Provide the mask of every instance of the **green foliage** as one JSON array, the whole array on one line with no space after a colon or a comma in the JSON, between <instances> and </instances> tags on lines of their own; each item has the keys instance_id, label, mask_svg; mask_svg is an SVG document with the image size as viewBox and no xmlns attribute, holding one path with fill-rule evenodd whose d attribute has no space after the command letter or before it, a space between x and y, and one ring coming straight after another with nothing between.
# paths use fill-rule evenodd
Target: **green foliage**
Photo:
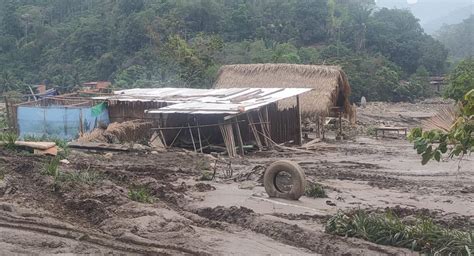
<instances>
[{"instance_id":1,"label":"green foliage","mask_svg":"<svg viewBox=\"0 0 474 256\"><path fill-rule=\"evenodd\" d=\"M411 100L418 97L419 83L409 86L399 84L399 80L409 80L420 66L424 66L430 74L441 74L444 70L446 59L446 49L437 41L423 33L418 22L410 12L405 10L374 9L374 0L345 1L327 0L223 1L213 0L191 1L112 1L90 0L84 1L60 0L18 1L8 0L0 3L0 92L16 90L28 93L26 85L42 83L57 87L64 92L71 90L84 82L94 80L111 80L115 86L125 88L175 86L206 88L213 84L219 67L224 64L249 63L260 63L339 64L348 69L349 80L354 89L354 100L363 95L370 100Z\"/></svg>"},{"instance_id":2,"label":"green foliage","mask_svg":"<svg viewBox=\"0 0 474 256\"><path fill-rule=\"evenodd\" d=\"M200 181L211 181L213 178L213 173L209 171L202 171L201 176L199 178Z\"/></svg>"},{"instance_id":3,"label":"green foliage","mask_svg":"<svg viewBox=\"0 0 474 256\"><path fill-rule=\"evenodd\" d=\"M449 55L451 59L455 62L459 61L466 58L472 58L474 55L474 47L471 46L474 45L474 41L472 33L474 25L474 14L470 14L472 15L459 24L447 25L445 24L436 34L436 39L442 42L446 47L449 51Z\"/></svg>"},{"instance_id":4,"label":"green foliage","mask_svg":"<svg viewBox=\"0 0 474 256\"><path fill-rule=\"evenodd\" d=\"M443 154L448 154L448 157L453 158L454 156L461 157L473 151L474 147L474 88L465 95L463 102L460 102L460 107L457 119L451 127L449 131L432 130L423 132L421 128L413 128L408 137L410 141L414 143L414 147L422 157L422 163L423 165L434 159L439 162Z\"/></svg>"},{"instance_id":5,"label":"green foliage","mask_svg":"<svg viewBox=\"0 0 474 256\"><path fill-rule=\"evenodd\" d=\"M318 198L327 198L327 195L322 185L315 183L312 183L308 184L305 190L305 195L309 197Z\"/></svg>"},{"instance_id":6,"label":"green foliage","mask_svg":"<svg viewBox=\"0 0 474 256\"><path fill-rule=\"evenodd\" d=\"M445 95L446 97L451 98L457 101L462 99L465 93L473 89L474 89L474 58L469 58L459 63L454 70L450 73L449 78L449 87L446 88Z\"/></svg>"},{"instance_id":7,"label":"green foliage","mask_svg":"<svg viewBox=\"0 0 474 256\"><path fill-rule=\"evenodd\" d=\"M129 189L129 193L128 194L130 199L141 203L147 203L149 204L154 202L154 199L150 192L150 190L148 187L144 186L137 186Z\"/></svg>"},{"instance_id":8,"label":"green foliage","mask_svg":"<svg viewBox=\"0 0 474 256\"><path fill-rule=\"evenodd\" d=\"M382 214L370 213L360 210L353 213L347 214L340 212L332 217L326 224L326 232L337 235L360 238L372 242L379 244L408 248L412 250L431 255L471 255L474 250L474 230L470 232L463 232L458 230L445 228L436 224L432 220L425 218L418 218L413 225L404 223L402 219L391 213Z\"/></svg>"},{"instance_id":9,"label":"green foliage","mask_svg":"<svg viewBox=\"0 0 474 256\"><path fill-rule=\"evenodd\" d=\"M59 170L58 168L60 163L60 159L56 157L52 158L48 161L45 164L43 168L42 173L44 175L51 176L55 178L57 178L59 175Z\"/></svg>"},{"instance_id":10,"label":"green foliage","mask_svg":"<svg viewBox=\"0 0 474 256\"><path fill-rule=\"evenodd\" d=\"M16 134L12 132L2 132L4 133L0 133L0 141L6 143L3 145L6 149L13 150L17 147L16 146L15 143L18 138L17 134Z\"/></svg>"},{"instance_id":11,"label":"green foliage","mask_svg":"<svg viewBox=\"0 0 474 256\"><path fill-rule=\"evenodd\" d=\"M6 173L5 167L4 166L0 166L0 181L4 180Z\"/></svg>"},{"instance_id":12,"label":"green foliage","mask_svg":"<svg viewBox=\"0 0 474 256\"><path fill-rule=\"evenodd\" d=\"M103 180L104 176L99 172L91 170L80 170L82 171L66 172L58 172L58 176L57 177L58 181L62 183L67 182L82 184L93 186L97 184Z\"/></svg>"}]
</instances>

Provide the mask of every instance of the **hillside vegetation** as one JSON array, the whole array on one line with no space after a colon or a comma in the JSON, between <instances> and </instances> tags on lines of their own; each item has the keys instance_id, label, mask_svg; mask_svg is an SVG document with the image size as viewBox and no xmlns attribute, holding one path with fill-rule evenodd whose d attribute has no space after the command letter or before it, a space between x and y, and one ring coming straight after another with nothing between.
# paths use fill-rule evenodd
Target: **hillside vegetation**
<instances>
[{"instance_id":1,"label":"hillside vegetation","mask_svg":"<svg viewBox=\"0 0 474 256\"><path fill-rule=\"evenodd\" d=\"M468 18L464 20L458 24L448 25L444 25L437 33L436 38L440 40L449 50L449 56L452 60L456 62L468 58L474 58L474 14Z\"/></svg>"},{"instance_id":2,"label":"hillside vegetation","mask_svg":"<svg viewBox=\"0 0 474 256\"><path fill-rule=\"evenodd\" d=\"M417 19L408 10L392 9L376 9L373 0L346 1L338 0L159 0L6 0L0 2L0 92L15 90L26 91L25 85L44 82L65 91L86 81L97 80L111 80L116 87L128 88L133 87L168 86L211 87L220 65L238 63L267 63L336 64L342 66L348 75L353 89L353 100L364 96L371 100L410 100L427 95L427 76L443 74L445 70L448 51L441 43L424 33Z\"/></svg>"}]
</instances>

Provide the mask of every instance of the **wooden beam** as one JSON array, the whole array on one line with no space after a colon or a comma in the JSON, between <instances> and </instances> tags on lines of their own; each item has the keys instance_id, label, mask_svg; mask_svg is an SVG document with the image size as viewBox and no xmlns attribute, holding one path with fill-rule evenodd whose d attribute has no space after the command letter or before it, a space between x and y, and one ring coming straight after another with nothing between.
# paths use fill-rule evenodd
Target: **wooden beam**
<instances>
[{"instance_id":1,"label":"wooden beam","mask_svg":"<svg viewBox=\"0 0 474 256\"><path fill-rule=\"evenodd\" d=\"M191 139L193 144L194 152L197 152L197 150L194 139L192 131L192 129L189 124L188 122L188 128L190 133Z\"/></svg>"},{"instance_id":2,"label":"wooden beam","mask_svg":"<svg viewBox=\"0 0 474 256\"><path fill-rule=\"evenodd\" d=\"M301 121L302 123L301 116L301 104L299 95L296 96L297 105L296 103L297 111L297 125L298 135L297 133L295 142L296 144L301 146L302 144L302 128Z\"/></svg>"},{"instance_id":3,"label":"wooden beam","mask_svg":"<svg viewBox=\"0 0 474 256\"><path fill-rule=\"evenodd\" d=\"M234 126L237 134L237 140L240 150L241 155L243 156L245 155L244 144L242 138L240 129L239 124L237 118L235 118Z\"/></svg>"},{"instance_id":4,"label":"wooden beam","mask_svg":"<svg viewBox=\"0 0 474 256\"><path fill-rule=\"evenodd\" d=\"M12 130L12 126L13 120L11 120L11 116L9 102L7 97L5 95L4 98L6 109L7 121L8 127L10 131Z\"/></svg>"},{"instance_id":5,"label":"wooden beam","mask_svg":"<svg viewBox=\"0 0 474 256\"><path fill-rule=\"evenodd\" d=\"M260 138L255 125L251 116L248 112L247 115L247 116L249 124L251 128L251 130L254 136L257 146L260 151L263 149L262 142L261 144Z\"/></svg>"},{"instance_id":6,"label":"wooden beam","mask_svg":"<svg viewBox=\"0 0 474 256\"><path fill-rule=\"evenodd\" d=\"M195 115L194 118L196 123L198 134L199 145L200 147L200 152L203 153L203 148L202 143L200 130L199 125L199 121L197 117Z\"/></svg>"}]
</instances>

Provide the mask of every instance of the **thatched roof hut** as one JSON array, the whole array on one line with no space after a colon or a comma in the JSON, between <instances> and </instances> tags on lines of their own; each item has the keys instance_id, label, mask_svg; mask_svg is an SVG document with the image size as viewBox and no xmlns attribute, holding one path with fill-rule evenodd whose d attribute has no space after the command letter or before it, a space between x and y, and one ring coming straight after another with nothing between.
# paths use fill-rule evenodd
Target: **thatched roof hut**
<instances>
[{"instance_id":1,"label":"thatched roof hut","mask_svg":"<svg viewBox=\"0 0 474 256\"><path fill-rule=\"evenodd\" d=\"M306 116L329 116L332 107L341 107L346 114L351 114L351 106L349 101L349 97L351 89L346 76L340 67L336 66L312 65L280 64L241 64L237 65L228 65L224 66L219 70L217 79L214 86L216 88L233 88L244 87L277 88L281 87L286 88L292 87L297 88L314 88L312 91L301 95L301 104L302 114ZM295 101L284 101L278 103L279 108L285 108L295 104Z\"/></svg>"}]
</instances>

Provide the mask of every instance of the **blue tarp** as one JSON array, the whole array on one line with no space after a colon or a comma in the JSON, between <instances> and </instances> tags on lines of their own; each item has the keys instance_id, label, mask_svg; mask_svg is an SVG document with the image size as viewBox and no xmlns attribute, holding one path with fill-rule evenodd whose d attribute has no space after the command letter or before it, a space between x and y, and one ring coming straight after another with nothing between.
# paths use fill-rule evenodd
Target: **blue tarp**
<instances>
[{"instance_id":1,"label":"blue tarp","mask_svg":"<svg viewBox=\"0 0 474 256\"><path fill-rule=\"evenodd\" d=\"M82 128L84 132L89 132L103 123L105 125L109 124L109 116L106 108L98 115L93 114L92 107L79 107L75 108L60 106L34 107L32 106L19 106L17 110L17 117L19 133L20 137L30 136L39 137L43 136L60 138L69 140L76 138L81 130L81 120L82 122Z\"/></svg>"}]
</instances>

